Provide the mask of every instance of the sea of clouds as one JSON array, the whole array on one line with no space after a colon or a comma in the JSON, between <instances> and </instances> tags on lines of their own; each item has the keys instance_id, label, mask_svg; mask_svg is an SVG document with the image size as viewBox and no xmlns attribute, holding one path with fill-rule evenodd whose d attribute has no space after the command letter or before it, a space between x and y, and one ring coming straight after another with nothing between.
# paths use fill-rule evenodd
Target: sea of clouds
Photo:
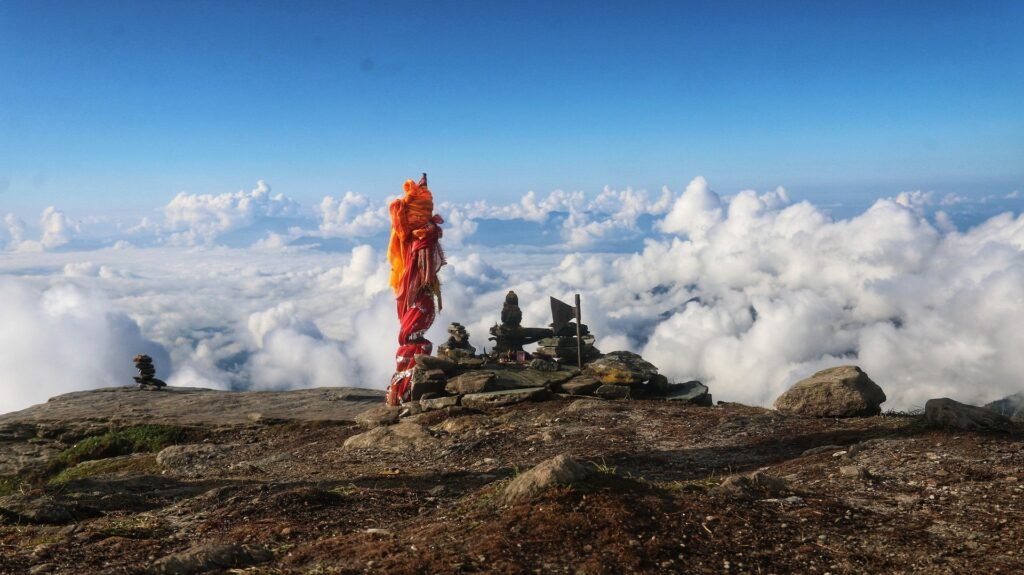
<instances>
[{"instance_id":1,"label":"sea of clouds","mask_svg":"<svg viewBox=\"0 0 1024 575\"><path fill-rule=\"evenodd\" d=\"M605 190L592 197L580 192L527 193L517 203L441 203L449 265L442 270L444 307L428 337L441 344L449 321L465 323L477 348L490 348L487 329L497 321L504 295L511 288L518 293L527 326L550 323L549 295L568 301L580 292L584 318L602 351L631 350L642 354L672 380L701 379L718 399L767 406L792 383L824 367L857 363L888 393L888 408L917 408L930 398L944 396L977 404L1024 390L1024 224L1020 193L974 199L907 191L846 215L794 199L783 189L719 195L699 176L681 191ZM0 232L0 413L19 409L64 392L132 383L132 355L146 352L155 358L158 375L173 385L237 389L287 389L320 386L385 387L392 373L398 325L384 256L389 226L386 202L350 192L307 207L259 182L254 189L216 195L178 194L154 217L118 222L98 216L74 220L53 206L32 223L6 213Z\"/></svg>"}]
</instances>

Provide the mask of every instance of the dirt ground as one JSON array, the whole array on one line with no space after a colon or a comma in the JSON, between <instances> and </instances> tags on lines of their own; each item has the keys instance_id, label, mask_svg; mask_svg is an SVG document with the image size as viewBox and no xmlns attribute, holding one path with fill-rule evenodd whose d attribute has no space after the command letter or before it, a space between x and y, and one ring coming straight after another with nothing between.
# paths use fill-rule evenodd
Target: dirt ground
<instances>
[{"instance_id":1,"label":"dirt ground","mask_svg":"<svg viewBox=\"0 0 1024 575\"><path fill-rule=\"evenodd\" d=\"M349 419L290 420L286 417L230 422L189 422L184 444L156 454L144 452L81 463L57 482L52 473L7 480L7 495L0 497L0 572L5 573L544 573L1024 573L1024 433L976 433L929 429L920 416L892 415L853 419L804 419L737 404L702 407L665 401L554 400L478 411L459 408L430 412L409 419L425 431L415 449L343 448L346 439L366 431ZM589 463L594 471L586 480L549 489L526 501L503 507L497 497L510 480L542 461L562 453ZM103 419L47 421L35 412L29 425L7 419L0 443L56 443L50 454L105 429ZM743 495L715 488L727 477L759 470L785 482L783 492Z\"/></svg>"}]
</instances>

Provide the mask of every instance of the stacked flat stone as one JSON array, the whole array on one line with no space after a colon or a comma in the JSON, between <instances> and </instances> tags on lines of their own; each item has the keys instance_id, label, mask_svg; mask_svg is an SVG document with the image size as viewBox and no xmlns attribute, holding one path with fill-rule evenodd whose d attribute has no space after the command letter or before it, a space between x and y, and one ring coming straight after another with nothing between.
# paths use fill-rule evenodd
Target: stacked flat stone
<instances>
[{"instance_id":1,"label":"stacked flat stone","mask_svg":"<svg viewBox=\"0 0 1024 575\"><path fill-rule=\"evenodd\" d=\"M534 355L541 358L554 360L567 365L577 365L577 338L573 336L562 336L550 337L539 340ZM582 340L582 355L585 363L588 359L599 357L600 353L593 345L595 340L594 336L584 333Z\"/></svg>"},{"instance_id":2,"label":"stacked flat stone","mask_svg":"<svg viewBox=\"0 0 1024 575\"><path fill-rule=\"evenodd\" d=\"M150 388L159 389L168 385L163 381L155 377L155 367L150 356L143 354L138 354L133 359L136 367L139 371L139 375L132 378L139 384L140 389Z\"/></svg>"}]
</instances>

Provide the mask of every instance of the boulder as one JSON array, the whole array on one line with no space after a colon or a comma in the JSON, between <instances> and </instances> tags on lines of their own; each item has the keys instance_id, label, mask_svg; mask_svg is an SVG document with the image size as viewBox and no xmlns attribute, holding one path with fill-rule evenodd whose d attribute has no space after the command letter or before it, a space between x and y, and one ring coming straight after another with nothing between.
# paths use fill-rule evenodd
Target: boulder
<instances>
[{"instance_id":1,"label":"boulder","mask_svg":"<svg viewBox=\"0 0 1024 575\"><path fill-rule=\"evenodd\" d=\"M343 443L343 449L376 449L399 453L435 447L438 441L420 425L412 422L404 422L394 425L378 427L364 433L350 437Z\"/></svg>"},{"instance_id":2,"label":"boulder","mask_svg":"<svg viewBox=\"0 0 1024 575\"><path fill-rule=\"evenodd\" d=\"M637 385L644 383L657 373L657 368L637 354L626 351L614 351L587 364L584 372L606 384Z\"/></svg>"},{"instance_id":3,"label":"boulder","mask_svg":"<svg viewBox=\"0 0 1024 575\"><path fill-rule=\"evenodd\" d=\"M549 394L548 390L543 387L536 387L523 389L486 392L466 395L462 397L461 405L466 407L473 408L498 407L528 401L538 401L546 399Z\"/></svg>"},{"instance_id":4,"label":"boulder","mask_svg":"<svg viewBox=\"0 0 1024 575\"><path fill-rule=\"evenodd\" d=\"M583 480L593 472L587 466L564 454L544 461L527 471L514 478L502 491L498 498L498 503L507 505L527 500L537 495L550 487L569 484Z\"/></svg>"},{"instance_id":5,"label":"boulder","mask_svg":"<svg viewBox=\"0 0 1024 575\"><path fill-rule=\"evenodd\" d=\"M478 393L495 390L493 383L495 379L495 375L493 371L485 370L475 370L457 376L449 380L445 388L448 393L461 394Z\"/></svg>"},{"instance_id":6,"label":"boulder","mask_svg":"<svg viewBox=\"0 0 1024 575\"><path fill-rule=\"evenodd\" d=\"M712 406L712 397L708 390L707 386L698 381L694 380L683 383L677 383L669 384L665 396L667 400L684 402L696 405L708 407Z\"/></svg>"},{"instance_id":7,"label":"boulder","mask_svg":"<svg viewBox=\"0 0 1024 575\"><path fill-rule=\"evenodd\" d=\"M823 370L795 384L775 401L775 408L783 414L816 417L858 417L878 415L881 411L880 404L887 400L884 391L876 384L858 366L848 365Z\"/></svg>"},{"instance_id":8,"label":"boulder","mask_svg":"<svg viewBox=\"0 0 1024 575\"><path fill-rule=\"evenodd\" d=\"M929 399L925 405L925 417L927 422L933 426L966 430L983 429L1004 429L1014 425L1010 419L989 409L963 404L948 398Z\"/></svg>"},{"instance_id":9,"label":"boulder","mask_svg":"<svg viewBox=\"0 0 1024 575\"><path fill-rule=\"evenodd\" d=\"M987 404L984 407L1000 414L1018 423L1024 423L1024 393L1017 393Z\"/></svg>"}]
</instances>

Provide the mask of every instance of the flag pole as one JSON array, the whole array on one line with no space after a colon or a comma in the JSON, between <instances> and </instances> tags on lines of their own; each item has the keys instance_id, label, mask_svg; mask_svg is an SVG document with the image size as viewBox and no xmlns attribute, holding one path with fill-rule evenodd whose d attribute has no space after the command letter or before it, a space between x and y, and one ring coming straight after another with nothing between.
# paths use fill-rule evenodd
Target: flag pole
<instances>
[{"instance_id":1,"label":"flag pole","mask_svg":"<svg viewBox=\"0 0 1024 575\"><path fill-rule=\"evenodd\" d=\"M580 294L575 294L575 305L576 325L577 349L578 367L582 370L583 366L582 357L581 321Z\"/></svg>"}]
</instances>

